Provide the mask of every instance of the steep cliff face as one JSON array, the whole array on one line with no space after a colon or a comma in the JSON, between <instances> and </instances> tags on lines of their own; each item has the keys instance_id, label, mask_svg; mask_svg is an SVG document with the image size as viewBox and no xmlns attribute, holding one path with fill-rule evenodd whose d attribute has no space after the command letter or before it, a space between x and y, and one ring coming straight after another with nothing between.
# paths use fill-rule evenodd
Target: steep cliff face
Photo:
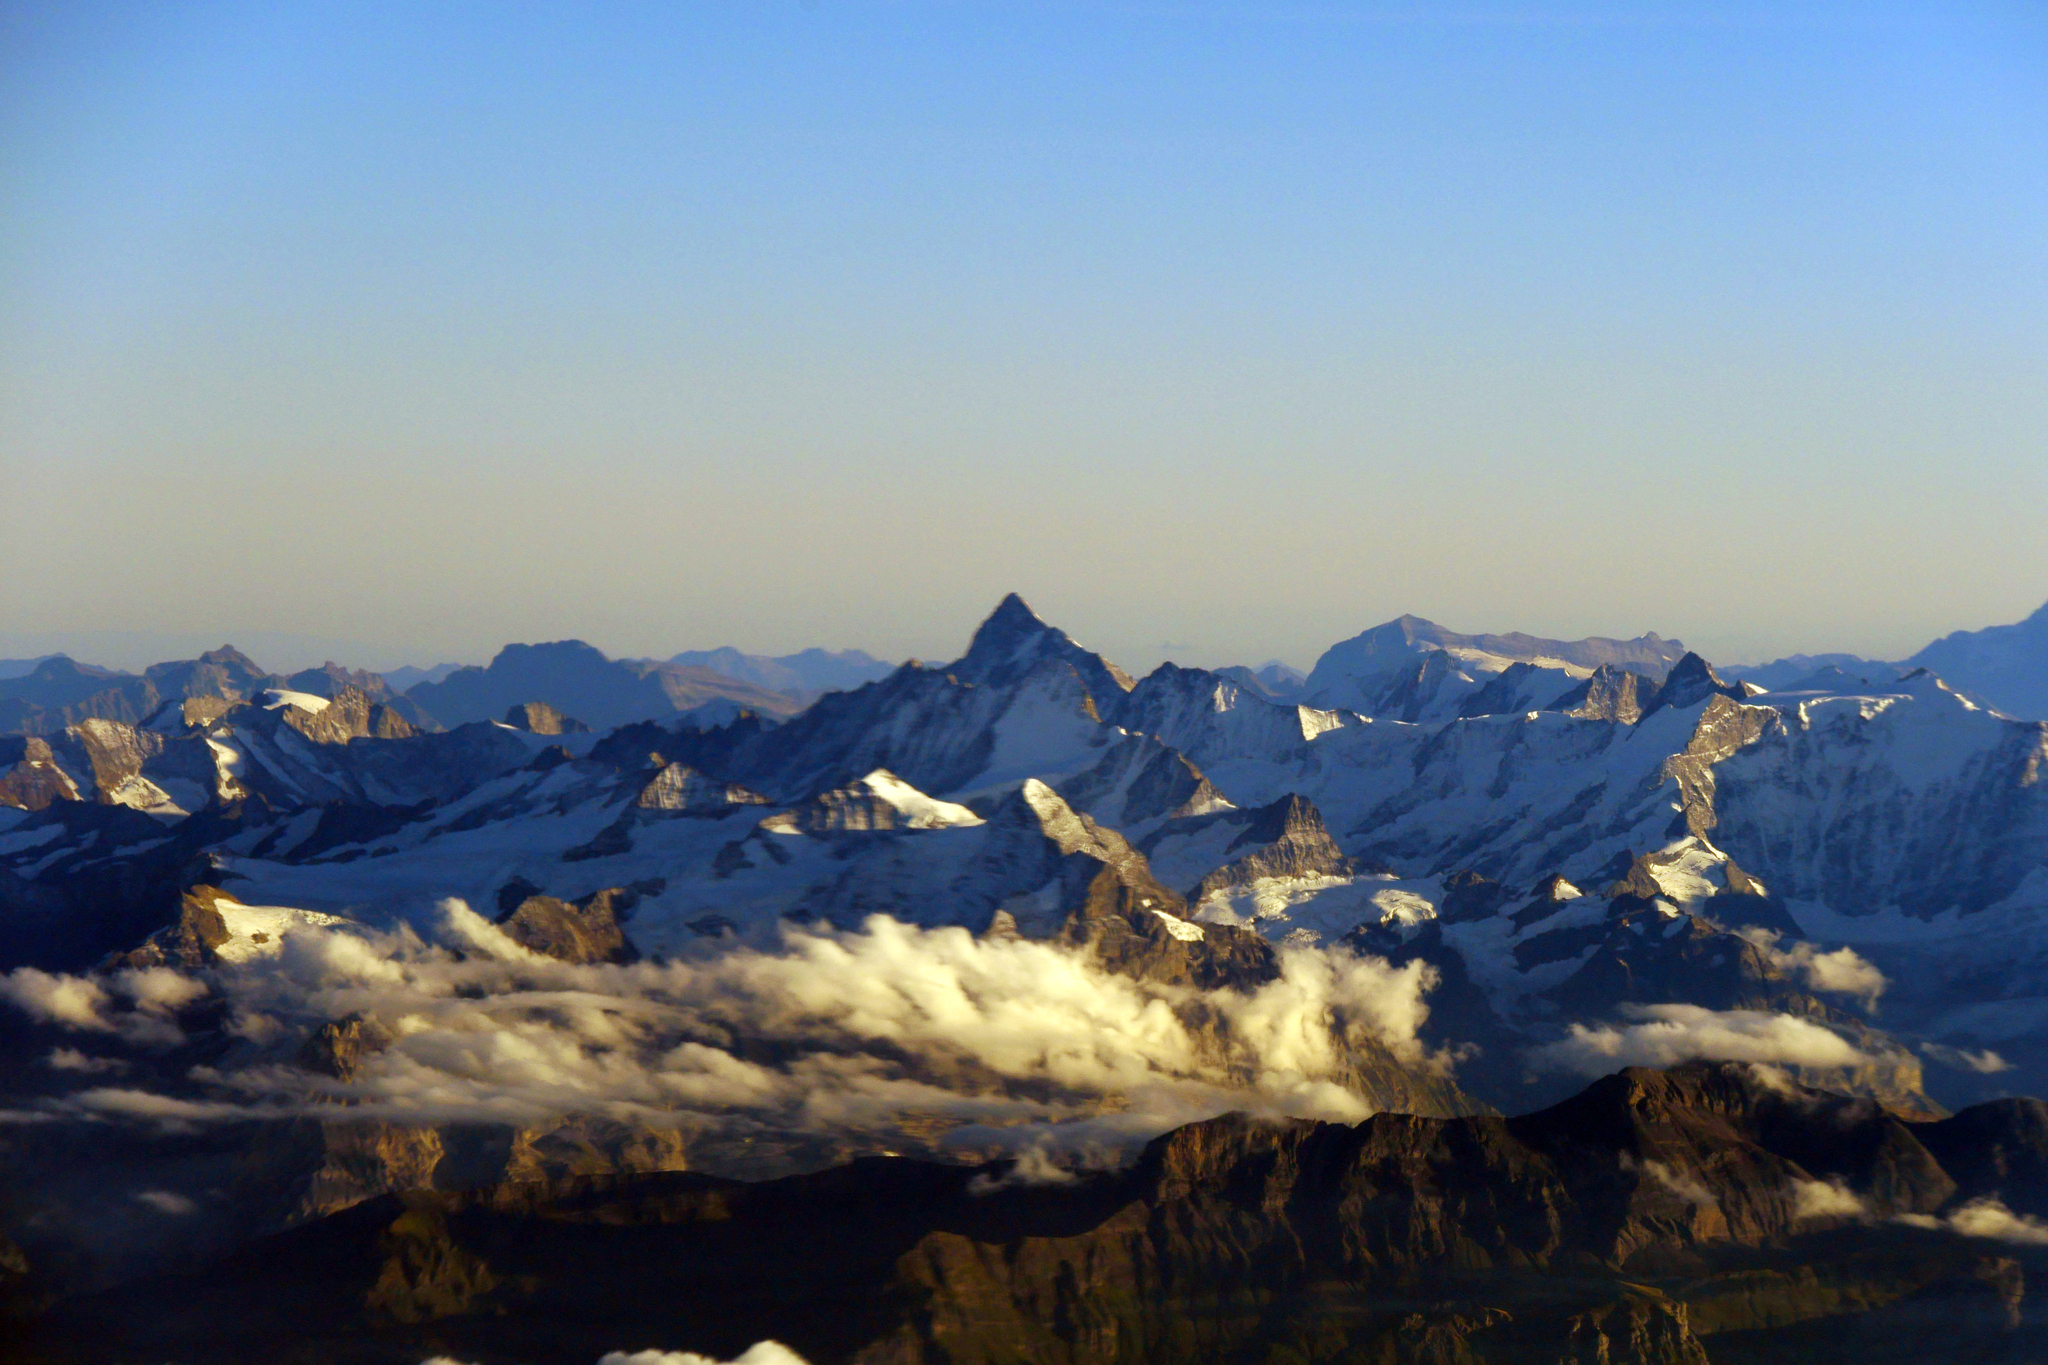
<instances>
[{"instance_id":1,"label":"steep cliff face","mask_svg":"<svg viewBox=\"0 0 2048 1365\"><path fill-rule=\"evenodd\" d=\"M1435 1120L1385 1114L1354 1126L1217 1118L1161 1137L1129 1171L1089 1175L1022 1163L968 1169L881 1158L758 1186L692 1175L530 1180L470 1192L389 1196L291 1232L198 1278L139 1284L45 1322L50 1360L257 1361L289 1340L295 1361L407 1362L435 1350L467 1359L579 1363L624 1344L657 1342L725 1355L772 1336L819 1365L1225 1361L1693 1365L1709 1362L2024 1361L2043 1331L2048 1235L2027 1219L2048 1210L2039 1115L1995 1106L1930 1125L1728 1065L1611 1076L1564 1105L1522 1118Z\"/></svg>"}]
</instances>

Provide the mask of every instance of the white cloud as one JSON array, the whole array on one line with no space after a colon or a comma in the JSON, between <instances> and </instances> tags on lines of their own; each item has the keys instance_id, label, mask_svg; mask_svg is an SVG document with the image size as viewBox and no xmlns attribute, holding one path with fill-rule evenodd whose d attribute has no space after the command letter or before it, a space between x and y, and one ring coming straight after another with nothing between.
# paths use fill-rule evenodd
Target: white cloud
<instances>
[{"instance_id":1,"label":"white cloud","mask_svg":"<svg viewBox=\"0 0 2048 1365\"><path fill-rule=\"evenodd\" d=\"M88 978L48 973L32 967L21 967L0 977L0 997L40 1022L49 1022L80 1031L115 1032L114 1027L101 1013L110 1003L107 991L96 981Z\"/></svg>"},{"instance_id":2,"label":"white cloud","mask_svg":"<svg viewBox=\"0 0 2048 1365\"><path fill-rule=\"evenodd\" d=\"M613 1351L603 1356L597 1365L808 1365L802 1356L775 1341L763 1341L755 1344L730 1362L723 1362L692 1352L645 1350L631 1352ZM464 1365L448 1357L436 1357L423 1361L420 1365Z\"/></svg>"},{"instance_id":3,"label":"white cloud","mask_svg":"<svg viewBox=\"0 0 2048 1365\"><path fill-rule=\"evenodd\" d=\"M792 928L776 952L737 947L700 960L573 966L527 952L457 901L446 904L440 942L312 925L287 937L279 952L193 976L128 973L113 980L15 974L9 998L44 1017L64 1016L135 1041L211 985L230 1009L229 1032L251 1044L256 1060L191 1074L215 1088L206 1099L107 1086L64 1097L69 1111L181 1127L242 1117L320 1113L416 1124L475 1121L534 1126L579 1113L695 1132L769 1130L864 1134L887 1146L892 1133L957 1129L989 1148L1122 1144L1231 1108L1356 1122L1372 1111L1351 1086L1357 1052L1376 1043L1410 1066L1441 1067L1416 1038L1435 977L1429 968L1306 948L1282 953L1278 978L1248 992L1145 983L1102 970L1086 953L1047 942L977 939L962 928L922 929L877 916L856 933ZM323 1023L354 1015L372 1019L391 1040L344 1082L293 1064L300 1040Z\"/></svg>"},{"instance_id":4,"label":"white cloud","mask_svg":"<svg viewBox=\"0 0 2048 1365\"><path fill-rule=\"evenodd\" d=\"M1794 1180L1793 1187L1795 1220L1853 1219L1865 1216L1868 1211L1863 1199L1839 1183L1808 1180Z\"/></svg>"},{"instance_id":5,"label":"white cloud","mask_svg":"<svg viewBox=\"0 0 2048 1365\"><path fill-rule=\"evenodd\" d=\"M1995 1051L1988 1049L1977 1052L1929 1041L1920 1044L1920 1051L1930 1059L1949 1068L1981 1074L1995 1074L2013 1069L2012 1064Z\"/></svg>"},{"instance_id":6,"label":"white cloud","mask_svg":"<svg viewBox=\"0 0 2048 1365\"><path fill-rule=\"evenodd\" d=\"M1019 1153L1010 1169L998 1178L985 1173L976 1176L968 1184L968 1193L978 1196L1013 1187L1040 1187L1075 1183L1079 1178L1076 1172L1061 1165L1044 1144L1026 1148Z\"/></svg>"},{"instance_id":7,"label":"white cloud","mask_svg":"<svg viewBox=\"0 0 2048 1365\"><path fill-rule=\"evenodd\" d=\"M1901 1215L1895 1220L1908 1225L1930 1229L1945 1228L1960 1235L2021 1245L2048 1246L2048 1222L2032 1216L2016 1214L1997 1198L1982 1198L1968 1203L1942 1218L1925 1215Z\"/></svg>"},{"instance_id":8,"label":"white cloud","mask_svg":"<svg viewBox=\"0 0 2048 1365\"><path fill-rule=\"evenodd\" d=\"M128 1070L129 1063L116 1058L90 1056L75 1048L59 1047L52 1050L44 1060L44 1065L50 1069L85 1074L98 1074Z\"/></svg>"},{"instance_id":9,"label":"white cloud","mask_svg":"<svg viewBox=\"0 0 2048 1365\"><path fill-rule=\"evenodd\" d=\"M1531 1050L1530 1059L1535 1066L1596 1077L1630 1065L1663 1068L1698 1059L1727 1060L1812 1067L1839 1067L1860 1064L1869 1059L1836 1033L1819 1024L1797 1016L1745 1010L1715 1011L1692 1005L1668 1004L1649 1006L1623 1006L1623 1013L1638 1021L1620 1027L1571 1025L1567 1039Z\"/></svg>"},{"instance_id":10,"label":"white cloud","mask_svg":"<svg viewBox=\"0 0 2048 1365\"><path fill-rule=\"evenodd\" d=\"M756 1344L727 1364L696 1353L646 1350L631 1353L611 1352L602 1357L597 1365L806 1365L804 1359L788 1348L774 1341L764 1341Z\"/></svg>"},{"instance_id":11,"label":"white cloud","mask_svg":"<svg viewBox=\"0 0 2048 1365\"><path fill-rule=\"evenodd\" d=\"M1714 1206L1717 1202L1712 1194L1696 1177L1676 1171L1666 1163L1654 1160L1642 1162L1642 1168L1657 1184L1689 1203L1699 1207Z\"/></svg>"},{"instance_id":12,"label":"white cloud","mask_svg":"<svg viewBox=\"0 0 2048 1365\"><path fill-rule=\"evenodd\" d=\"M78 1031L119 1034L131 1042L147 1046L175 1046L185 1038L174 1017L180 1008L209 993L205 983L166 967L122 971L106 979L49 973L25 966L0 977L0 997L36 1020ZM117 1009L116 996L126 996L130 1004L126 1010Z\"/></svg>"},{"instance_id":13,"label":"white cloud","mask_svg":"<svg viewBox=\"0 0 2048 1365\"><path fill-rule=\"evenodd\" d=\"M1861 1000L1866 1005L1873 1008L1889 983L1881 971L1848 946L1822 953L1813 943L1797 942L1789 949L1779 949L1780 932L1760 927L1749 927L1736 932L1757 947L1778 970L1803 979L1811 990L1844 995Z\"/></svg>"},{"instance_id":14,"label":"white cloud","mask_svg":"<svg viewBox=\"0 0 2048 1365\"><path fill-rule=\"evenodd\" d=\"M151 1190L137 1193L134 1199L160 1213L171 1216L185 1216L194 1213L198 1206L191 1198L169 1191Z\"/></svg>"}]
</instances>

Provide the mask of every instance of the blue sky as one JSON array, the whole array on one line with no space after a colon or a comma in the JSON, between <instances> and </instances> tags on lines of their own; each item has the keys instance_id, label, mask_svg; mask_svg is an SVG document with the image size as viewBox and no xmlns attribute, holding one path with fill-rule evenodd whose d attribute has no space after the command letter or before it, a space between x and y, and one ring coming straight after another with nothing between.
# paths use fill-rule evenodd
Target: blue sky
<instances>
[{"instance_id":1,"label":"blue sky","mask_svg":"<svg viewBox=\"0 0 2048 1365\"><path fill-rule=\"evenodd\" d=\"M1405 610L1469 630L1678 635L1728 661L1819 648L1899 656L1945 630L2019 618L2048 596L2048 23L2034 7L1990 4L957 4L792 2L718 5L16 4L0 14L0 474L9 490L0 655L59 648L127 664L233 638L279 666L335 653L363 665L485 656L501 641L579 636L623 654L818 644L943 657L1007 589L1127 664L1293 659Z\"/></svg>"}]
</instances>

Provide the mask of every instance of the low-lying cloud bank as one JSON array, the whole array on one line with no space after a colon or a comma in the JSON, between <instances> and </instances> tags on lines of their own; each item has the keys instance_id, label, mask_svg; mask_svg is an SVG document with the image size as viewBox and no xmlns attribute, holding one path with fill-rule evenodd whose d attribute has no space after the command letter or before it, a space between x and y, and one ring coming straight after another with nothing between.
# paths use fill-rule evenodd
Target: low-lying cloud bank
<instances>
[{"instance_id":1,"label":"low-lying cloud bank","mask_svg":"<svg viewBox=\"0 0 2048 1365\"><path fill-rule=\"evenodd\" d=\"M234 1047L176 1087L105 1083L78 1088L39 1111L185 1127L257 1117L357 1118L425 1127L463 1121L542 1126L574 1114L681 1131L863 1133L970 1127L991 1145L1042 1146L1049 1125L1107 1141L1130 1140L1230 1108L1357 1122L1372 1109L1346 1081L1357 1051L1376 1048L1417 1069L1446 1066L1417 1040L1434 971L1313 948L1282 953L1280 977L1253 991L1201 991L1110 974L1080 951L1043 942L979 939L959 928L922 929L878 916L857 932L790 929L779 952L738 948L701 961L579 966L532 954L460 902L446 902L437 941L328 925L292 931L274 954L193 974L161 969L99 978L19 971L0 981L5 1000L37 1018L145 1059L183 1041L178 1011L197 1005L222 1016ZM324 1025L354 1020L367 1047L336 1075L308 1065L303 1044ZM69 1046L51 1052L49 1067L86 1076L115 1067Z\"/></svg>"},{"instance_id":2,"label":"low-lying cloud bank","mask_svg":"<svg viewBox=\"0 0 2048 1365\"><path fill-rule=\"evenodd\" d=\"M1687 1004L1623 1005L1623 1014L1635 1021L1621 1026L1572 1024L1565 1039L1531 1050L1530 1061L1539 1068L1597 1077L1629 1065L1664 1068L1699 1059L1822 1068L1862 1065L1871 1059L1837 1033L1820 1024L1798 1016L1751 1010L1718 1011Z\"/></svg>"}]
</instances>

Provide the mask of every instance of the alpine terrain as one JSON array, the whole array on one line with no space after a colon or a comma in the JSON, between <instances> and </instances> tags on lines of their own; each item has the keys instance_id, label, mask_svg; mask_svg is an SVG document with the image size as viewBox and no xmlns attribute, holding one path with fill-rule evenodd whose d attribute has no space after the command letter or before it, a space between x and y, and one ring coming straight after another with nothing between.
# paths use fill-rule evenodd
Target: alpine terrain
<instances>
[{"instance_id":1,"label":"alpine terrain","mask_svg":"<svg viewBox=\"0 0 2048 1365\"><path fill-rule=\"evenodd\" d=\"M1675 640L1463 634L1407 616L1334 643L1309 670L1161 666L1138 678L1009 596L950 662L888 666L857 652L618 661L581 642L508 646L484 667L270 674L231 648L131 675L47 656L0 677L0 1322L12 1360L578 1363L641 1349L825 1362L1746 1362L2048 1359L2048 1108L2024 1095L2048 1089L2048 738L2028 624L1938 642L1904 666L1810 656L1731 677Z\"/></svg>"}]
</instances>

